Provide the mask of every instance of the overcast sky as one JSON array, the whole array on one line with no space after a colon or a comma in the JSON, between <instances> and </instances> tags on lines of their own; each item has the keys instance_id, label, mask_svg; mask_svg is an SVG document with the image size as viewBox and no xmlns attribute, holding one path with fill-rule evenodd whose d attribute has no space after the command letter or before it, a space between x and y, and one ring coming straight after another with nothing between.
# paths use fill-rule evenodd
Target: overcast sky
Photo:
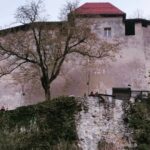
<instances>
[{"instance_id":1,"label":"overcast sky","mask_svg":"<svg viewBox=\"0 0 150 150\"><path fill-rule=\"evenodd\" d=\"M143 17L146 17L150 19L150 0L80 0L80 5L84 4L86 2L109 2L113 4L119 8L127 14L127 17L132 17L136 15L137 9ZM11 26L15 26L15 20L14 15L18 7L24 4L28 1L29 2L33 0L0 0L0 28L5 28ZM57 21L60 13L60 9L62 8L66 1L67 0L43 0L45 5L46 14L49 15L48 20L53 21ZM71 0L69 1L73 1L75 0Z\"/></svg>"}]
</instances>

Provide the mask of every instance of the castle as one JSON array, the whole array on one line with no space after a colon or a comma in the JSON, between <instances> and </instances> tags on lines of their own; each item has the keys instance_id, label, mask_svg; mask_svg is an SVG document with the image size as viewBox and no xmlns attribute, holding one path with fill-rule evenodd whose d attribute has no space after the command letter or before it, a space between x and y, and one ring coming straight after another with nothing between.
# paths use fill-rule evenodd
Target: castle
<instances>
[{"instance_id":1,"label":"castle","mask_svg":"<svg viewBox=\"0 0 150 150\"><path fill-rule=\"evenodd\" d=\"M139 18L131 19L126 19L126 14L122 11L113 5L109 3L86 3L75 10L80 15L80 19L87 19L91 21L95 30L96 34L101 38L106 40L117 39L122 43L120 46L120 51L118 52L113 60L100 61L98 60L94 63L90 63L90 60L85 66L83 62L78 60L78 59L73 62L71 61L65 64L63 68L65 73L64 76L60 76L56 79L52 85L52 96L69 95L82 96L86 93L87 94L92 91L103 93L110 93L112 88L117 87L130 87L135 90L149 90L150 86L150 26L150 21L143 19ZM13 108L17 106L35 103L42 100L43 96L42 91L41 92L37 86L33 91L14 84L11 77L5 77L0 80L0 105L4 105L6 107ZM24 101L28 98L28 102Z\"/></svg>"}]
</instances>

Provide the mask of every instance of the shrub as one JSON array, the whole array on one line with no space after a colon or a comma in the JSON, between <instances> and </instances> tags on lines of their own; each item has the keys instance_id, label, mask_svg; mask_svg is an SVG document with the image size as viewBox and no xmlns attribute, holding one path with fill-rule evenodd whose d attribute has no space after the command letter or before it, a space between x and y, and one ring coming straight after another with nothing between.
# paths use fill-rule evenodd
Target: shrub
<instances>
[{"instance_id":1,"label":"shrub","mask_svg":"<svg viewBox=\"0 0 150 150\"><path fill-rule=\"evenodd\" d=\"M127 112L128 122L129 127L133 129L134 133L133 134L133 138L136 140L137 144L137 149L140 150L149 150L150 148L150 99L145 99L147 100L143 100L135 102L135 104L131 104Z\"/></svg>"},{"instance_id":2,"label":"shrub","mask_svg":"<svg viewBox=\"0 0 150 150\"><path fill-rule=\"evenodd\" d=\"M12 150L31 150L29 149L38 150L53 149L53 147L62 146L62 143L71 147L71 145L77 145L74 143L77 143L77 138L75 122L75 115L80 109L74 97L61 97L50 101L43 102L36 105L20 107L15 110L0 112L0 149L7 150L11 149ZM63 150L67 150L66 148Z\"/></svg>"}]
</instances>

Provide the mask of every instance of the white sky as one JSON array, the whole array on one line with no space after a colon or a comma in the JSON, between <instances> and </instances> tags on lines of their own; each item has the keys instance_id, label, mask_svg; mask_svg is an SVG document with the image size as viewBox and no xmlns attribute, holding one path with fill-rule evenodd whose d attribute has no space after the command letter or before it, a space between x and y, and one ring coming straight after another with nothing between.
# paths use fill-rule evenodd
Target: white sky
<instances>
[{"instance_id":1,"label":"white sky","mask_svg":"<svg viewBox=\"0 0 150 150\"><path fill-rule=\"evenodd\" d=\"M84 4L86 2L109 2L113 4L123 11L127 14L127 17L134 17L138 9L141 15L142 13L142 16L147 18L150 19L150 0L80 0L80 5ZM18 7L24 4L28 1L29 2L33 0L0 0L0 28L5 28L11 26L15 26L15 20L14 15ZM53 21L57 21L60 13L60 10L66 2L66 0L44 0L45 7L46 11L47 12L45 13L49 15L48 20ZM72 1L76 1L74 0L69 0Z\"/></svg>"}]
</instances>

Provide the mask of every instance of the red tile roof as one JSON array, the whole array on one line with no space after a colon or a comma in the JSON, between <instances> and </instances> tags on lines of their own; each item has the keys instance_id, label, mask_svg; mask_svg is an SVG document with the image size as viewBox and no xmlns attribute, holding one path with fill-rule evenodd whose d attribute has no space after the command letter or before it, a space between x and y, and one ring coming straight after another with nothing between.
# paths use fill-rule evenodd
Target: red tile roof
<instances>
[{"instance_id":1,"label":"red tile roof","mask_svg":"<svg viewBox=\"0 0 150 150\"><path fill-rule=\"evenodd\" d=\"M110 3L86 3L84 4L75 10L77 14L84 15L125 15L125 13Z\"/></svg>"}]
</instances>

